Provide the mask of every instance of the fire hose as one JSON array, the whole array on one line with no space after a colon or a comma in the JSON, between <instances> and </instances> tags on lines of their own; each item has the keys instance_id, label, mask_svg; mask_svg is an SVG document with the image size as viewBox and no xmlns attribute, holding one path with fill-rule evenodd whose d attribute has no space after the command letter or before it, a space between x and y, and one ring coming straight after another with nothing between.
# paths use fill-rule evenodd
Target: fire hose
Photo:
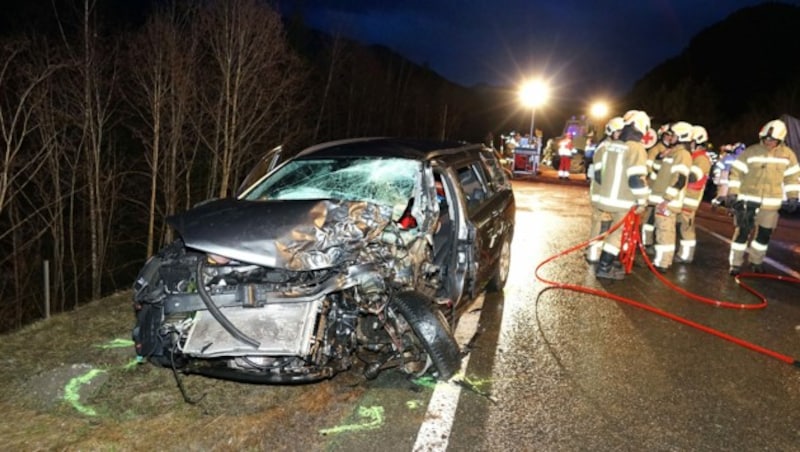
<instances>
[{"instance_id":1,"label":"fire hose","mask_svg":"<svg viewBox=\"0 0 800 452\"><path fill-rule=\"evenodd\" d=\"M762 294L743 282L743 279L752 278L769 279L800 284L800 279L787 276L757 273L742 273L734 277L735 281L739 286L759 299L759 303L737 303L712 299L688 291L674 284L656 270L646 253L640 238L640 218L633 207L623 219L601 234L549 257L537 265L535 275L540 281L552 287L590 294L610 299L650 312L710 334L738 345L800 368L800 361L794 358L760 346L723 332L646 304L605 291L589 287L547 280L539 274L539 270L551 261L586 247L594 241L602 240L617 229L622 228L622 237L619 258L626 274L631 274L637 249L642 256L646 265L655 276L670 289L691 299L722 308L755 310L766 308L767 300Z\"/></svg>"}]
</instances>

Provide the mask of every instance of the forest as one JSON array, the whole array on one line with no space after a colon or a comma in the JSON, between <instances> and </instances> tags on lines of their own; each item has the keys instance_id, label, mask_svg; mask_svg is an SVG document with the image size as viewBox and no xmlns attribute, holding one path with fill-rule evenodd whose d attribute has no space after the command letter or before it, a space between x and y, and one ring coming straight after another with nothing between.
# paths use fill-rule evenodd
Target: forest
<instances>
[{"instance_id":1,"label":"forest","mask_svg":"<svg viewBox=\"0 0 800 452\"><path fill-rule=\"evenodd\" d=\"M461 137L466 123L464 90L384 49L365 48L341 37L326 37L295 24L294 32L274 10L260 0L158 2L139 23L114 21L115 11L100 8L101 1L53 1L52 23L4 35L0 49L0 125L3 158L0 170L0 331L12 330L32 321L131 286L137 272L148 256L173 238L163 219L206 198L230 196L253 165L269 150L281 144L288 154L312 143L343 137L389 135L442 138Z\"/></svg>"}]
</instances>

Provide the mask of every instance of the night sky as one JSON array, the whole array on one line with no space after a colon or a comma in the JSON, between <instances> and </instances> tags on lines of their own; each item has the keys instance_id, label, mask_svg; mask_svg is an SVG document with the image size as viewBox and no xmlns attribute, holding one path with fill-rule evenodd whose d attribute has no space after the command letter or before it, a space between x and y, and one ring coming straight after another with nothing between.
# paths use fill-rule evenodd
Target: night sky
<instances>
[{"instance_id":1,"label":"night sky","mask_svg":"<svg viewBox=\"0 0 800 452\"><path fill-rule=\"evenodd\" d=\"M590 91L615 96L624 95L635 82L660 63L679 54L697 33L742 8L766 2L745 0L452 0L279 0L283 12L303 7L306 22L309 26L331 33L339 33L364 43L385 45L416 63L426 65L447 79L466 86L485 83L497 86L517 86L526 78L536 76L548 79L554 88L561 91ZM782 2L800 5L800 0L786 0Z\"/></svg>"}]
</instances>

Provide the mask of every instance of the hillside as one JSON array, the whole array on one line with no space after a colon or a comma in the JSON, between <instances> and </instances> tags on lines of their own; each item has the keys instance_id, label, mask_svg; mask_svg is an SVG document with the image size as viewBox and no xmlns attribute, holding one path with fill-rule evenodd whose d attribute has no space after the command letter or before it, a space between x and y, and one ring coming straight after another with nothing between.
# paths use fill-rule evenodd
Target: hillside
<instances>
[{"instance_id":1,"label":"hillside","mask_svg":"<svg viewBox=\"0 0 800 452\"><path fill-rule=\"evenodd\" d=\"M657 119L656 123L679 119L706 125L713 142L751 141L758 129L765 121L787 114L797 116L800 111L800 59L794 57L800 53L800 40L796 34L800 23L800 7L782 3L766 3L735 12L722 21L698 33L680 54L657 66L636 83L626 100L628 106L639 105Z\"/></svg>"},{"instance_id":2,"label":"hillside","mask_svg":"<svg viewBox=\"0 0 800 452\"><path fill-rule=\"evenodd\" d=\"M181 380L189 397L199 401L194 404L185 402L170 370L137 363L130 336L133 320L130 292L123 292L88 304L74 311L32 324L17 332L0 336L0 410L4 415L4 422L0 424L0 442L5 450L274 450L319 449L320 434L303 428L306 410L316 410L333 425L337 425L347 413L340 404L358 396L363 389L356 386L341 391L345 378L303 386L261 386L184 376ZM283 404L290 399L296 404Z\"/></svg>"}]
</instances>

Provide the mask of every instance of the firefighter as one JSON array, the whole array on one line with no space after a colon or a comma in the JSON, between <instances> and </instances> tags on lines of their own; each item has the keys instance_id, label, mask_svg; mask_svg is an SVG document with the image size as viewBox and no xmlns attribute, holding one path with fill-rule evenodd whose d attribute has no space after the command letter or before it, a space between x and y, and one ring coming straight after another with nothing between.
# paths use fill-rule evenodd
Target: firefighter
<instances>
[{"instance_id":1,"label":"firefighter","mask_svg":"<svg viewBox=\"0 0 800 452\"><path fill-rule=\"evenodd\" d=\"M764 271L763 264L771 235L777 224L784 193L788 199L786 209L790 213L796 211L800 189L800 168L794 151L783 143L788 133L784 121L777 119L766 123L759 132L759 143L747 147L737 158L732 165L729 181L726 205L733 206L735 229L730 250L729 262L731 275L737 275L741 272L746 252L753 272L760 273Z\"/></svg>"},{"instance_id":2,"label":"firefighter","mask_svg":"<svg viewBox=\"0 0 800 452\"><path fill-rule=\"evenodd\" d=\"M682 209L691 163L691 156L688 150L692 136L692 125L682 120L669 125L668 129L664 133L665 137L665 147L656 155L652 155L653 162L650 177L650 194L648 200L648 222L653 225L655 237L653 250L655 255L653 259L653 263L657 270L664 273L668 270L673 261L675 251L676 233L676 218Z\"/></svg>"},{"instance_id":3,"label":"firefighter","mask_svg":"<svg viewBox=\"0 0 800 452\"><path fill-rule=\"evenodd\" d=\"M666 134L669 128L669 123L660 126L657 132L657 142L647 150L647 161L648 177L650 184L655 179L658 168L660 168L661 160L655 158L665 152L667 147L672 145L674 137L672 133ZM654 205L648 205L643 212L641 224L641 241L650 256L655 255L653 247L655 231L654 218Z\"/></svg>"},{"instance_id":4,"label":"firefighter","mask_svg":"<svg viewBox=\"0 0 800 452\"><path fill-rule=\"evenodd\" d=\"M711 202L715 205L724 205L727 198L728 190L728 179L730 172L733 163L745 148L745 144L736 142L738 143L731 145L726 145L728 149L724 149L716 165L718 172L715 183L717 188L716 198ZM733 206L724 206L730 208Z\"/></svg>"},{"instance_id":5,"label":"firefighter","mask_svg":"<svg viewBox=\"0 0 800 452\"><path fill-rule=\"evenodd\" d=\"M594 178L594 166L593 163L588 174L588 179L590 182L590 188L589 192L592 209L590 232L590 237L593 238L608 230L612 224L612 220L611 215L603 211L599 208L597 191L599 184ZM605 137L597 146L605 146L607 142L619 141L620 135L625 124L622 117L614 117L608 121L605 127ZM591 265L596 265L599 259L602 249L603 241L597 240L591 242L587 250L586 259Z\"/></svg>"},{"instance_id":6,"label":"firefighter","mask_svg":"<svg viewBox=\"0 0 800 452\"><path fill-rule=\"evenodd\" d=\"M597 206L599 218L610 226L622 220L632 207L643 207L646 202L648 191L646 180L646 153L641 140L649 126L650 120L646 113L639 111L622 120L622 130L618 134L615 130L621 124L613 118L605 128L610 137L602 142L596 150L593 171L593 203ZM604 239L595 274L597 278L620 280L624 279L625 273L618 258L621 247L622 228L618 228Z\"/></svg>"},{"instance_id":7,"label":"firefighter","mask_svg":"<svg viewBox=\"0 0 800 452\"><path fill-rule=\"evenodd\" d=\"M680 236L678 253L675 257L675 261L683 263L691 263L694 258L696 246L695 216L702 200L711 169L712 163L707 151L708 133L704 127L693 125L690 145L691 149L691 165L688 177L688 182L682 208L677 218L678 230Z\"/></svg>"}]
</instances>

